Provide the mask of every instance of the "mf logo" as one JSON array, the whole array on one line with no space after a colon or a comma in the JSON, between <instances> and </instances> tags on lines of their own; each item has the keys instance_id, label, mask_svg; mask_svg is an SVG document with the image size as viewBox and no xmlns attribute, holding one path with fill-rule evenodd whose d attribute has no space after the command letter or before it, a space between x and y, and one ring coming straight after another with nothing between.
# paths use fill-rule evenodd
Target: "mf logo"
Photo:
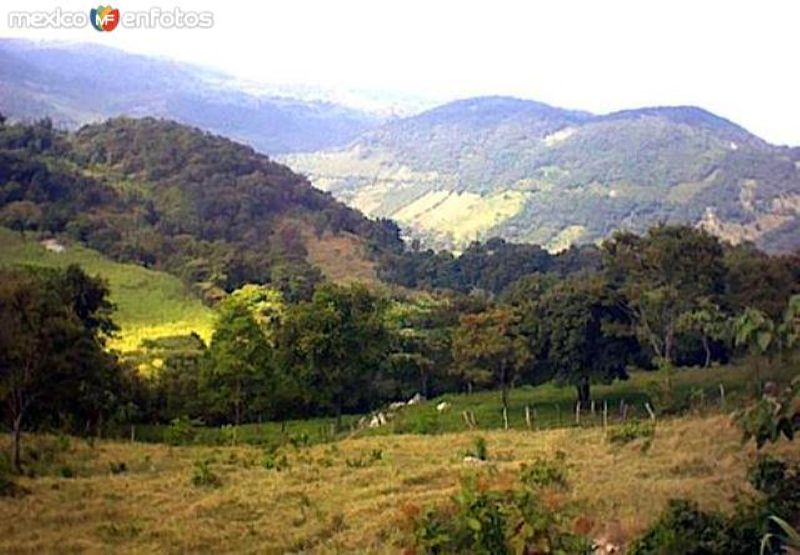
<instances>
[{"instance_id":1,"label":"mf logo","mask_svg":"<svg viewBox=\"0 0 800 555\"><path fill-rule=\"evenodd\" d=\"M98 31L103 32L103 31L108 32L113 31L117 26L119 22L120 16L118 9L112 9L111 6L100 6L90 11L90 18L92 26Z\"/></svg>"}]
</instances>

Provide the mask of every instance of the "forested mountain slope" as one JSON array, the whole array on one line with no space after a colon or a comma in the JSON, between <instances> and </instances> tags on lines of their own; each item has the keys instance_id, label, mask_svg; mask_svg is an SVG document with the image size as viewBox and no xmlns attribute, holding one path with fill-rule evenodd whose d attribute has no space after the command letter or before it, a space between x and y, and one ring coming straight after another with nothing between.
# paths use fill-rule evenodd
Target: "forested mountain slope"
<instances>
[{"instance_id":1,"label":"forested mountain slope","mask_svg":"<svg viewBox=\"0 0 800 555\"><path fill-rule=\"evenodd\" d=\"M305 179L246 146L172 122L147 118L138 120L121 118L85 127L72 134L55 130L46 120L33 125L7 124L0 127L0 218L7 227L63 237L83 243L115 259L163 270L178 276L212 299L247 282L276 284L290 296L305 295L326 270L309 263L309 243L332 241L370 269L370 251L400 249L397 228L389 222L371 220L311 186Z\"/></svg>"},{"instance_id":2,"label":"forested mountain slope","mask_svg":"<svg viewBox=\"0 0 800 555\"><path fill-rule=\"evenodd\" d=\"M770 251L784 251L800 247L800 150L770 145L732 122L695 107L663 107L629 110L602 116L556 108L535 102L503 97L486 97L459 101L367 131L347 148L287 156L286 163L310 176L313 183L368 214L391 217L429 245L460 250L472 240L499 236L512 241L538 243L556 251L574 243L595 242L621 227L639 232L658 222L701 224L727 240L749 240Z\"/></svg>"}]
</instances>

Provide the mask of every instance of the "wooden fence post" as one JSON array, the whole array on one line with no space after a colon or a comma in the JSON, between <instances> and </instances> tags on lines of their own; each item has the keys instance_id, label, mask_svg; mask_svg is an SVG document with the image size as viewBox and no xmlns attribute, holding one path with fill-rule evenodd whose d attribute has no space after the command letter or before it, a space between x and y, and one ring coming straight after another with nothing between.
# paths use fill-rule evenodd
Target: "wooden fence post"
<instances>
[{"instance_id":1,"label":"wooden fence post","mask_svg":"<svg viewBox=\"0 0 800 555\"><path fill-rule=\"evenodd\" d=\"M504 430L508 430L509 425L508 424L508 419L507 408L503 406L502 415L503 413Z\"/></svg>"},{"instance_id":2,"label":"wooden fence post","mask_svg":"<svg viewBox=\"0 0 800 555\"><path fill-rule=\"evenodd\" d=\"M472 429L472 424L470 420L468 415L468 411L462 411L462 416L465 423L468 429Z\"/></svg>"},{"instance_id":3,"label":"wooden fence post","mask_svg":"<svg viewBox=\"0 0 800 555\"><path fill-rule=\"evenodd\" d=\"M603 407L603 427L604 433L607 433L608 421L608 408L607 401L604 400Z\"/></svg>"},{"instance_id":4,"label":"wooden fence post","mask_svg":"<svg viewBox=\"0 0 800 555\"><path fill-rule=\"evenodd\" d=\"M725 404L726 406L725 397L725 390L724 386L721 382L719 385L720 395L720 408L725 411Z\"/></svg>"},{"instance_id":5,"label":"wooden fence post","mask_svg":"<svg viewBox=\"0 0 800 555\"><path fill-rule=\"evenodd\" d=\"M576 424L576 425L580 426L580 424L581 402L579 400L576 404L575 416Z\"/></svg>"},{"instance_id":6,"label":"wooden fence post","mask_svg":"<svg viewBox=\"0 0 800 555\"><path fill-rule=\"evenodd\" d=\"M525 408L525 415L527 427L530 432L532 429L531 413L530 406L526 405Z\"/></svg>"}]
</instances>

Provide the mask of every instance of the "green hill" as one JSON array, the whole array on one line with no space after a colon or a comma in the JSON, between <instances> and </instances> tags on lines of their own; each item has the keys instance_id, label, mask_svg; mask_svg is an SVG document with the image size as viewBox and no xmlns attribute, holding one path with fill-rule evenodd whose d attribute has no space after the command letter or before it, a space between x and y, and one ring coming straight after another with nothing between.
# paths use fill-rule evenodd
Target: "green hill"
<instances>
[{"instance_id":1,"label":"green hill","mask_svg":"<svg viewBox=\"0 0 800 555\"><path fill-rule=\"evenodd\" d=\"M214 311L202 304L198 298L192 295L178 278L132 264L114 262L93 250L77 244L64 245L66 250L60 253L49 251L30 234L24 238L8 229L0 228L0 265L20 265L56 267L78 264L90 274L102 276L109 284L111 301L118 307L113 320L121 327L118 337L112 340L110 346L124 352L135 350L143 338L151 338L196 332L207 341L210 337L215 316Z\"/></svg>"},{"instance_id":2,"label":"green hill","mask_svg":"<svg viewBox=\"0 0 800 555\"><path fill-rule=\"evenodd\" d=\"M306 295L313 285L325 275L338 275L330 260L318 255L319 243L347 237L349 259L370 271L372 255L384 249L400 249L397 227L390 222L373 221L313 187L301 176L244 145L166 120L119 118L68 133L56 130L48 121L0 126L0 222L10 228L32 230L84 244L119 262L129 262L170 273L212 301L245 283L273 283L291 298Z\"/></svg>"},{"instance_id":3,"label":"green hill","mask_svg":"<svg viewBox=\"0 0 800 555\"><path fill-rule=\"evenodd\" d=\"M800 247L796 231L800 214L800 157L796 149L770 145L732 122L695 107L664 107L630 110L602 116L556 108L535 102L497 96L456 101L413 117L391 122L365 133L347 148L286 156L288 165L309 175L314 184L369 215L393 218L405 226L407 232L431 246L460 249L473 240L498 236L512 241L538 243L556 251L573 244L599 241L620 227L639 232L658 222L699 224L733 243L750 239L766 250L781 251Z\"/></svg>"}]
</instances>

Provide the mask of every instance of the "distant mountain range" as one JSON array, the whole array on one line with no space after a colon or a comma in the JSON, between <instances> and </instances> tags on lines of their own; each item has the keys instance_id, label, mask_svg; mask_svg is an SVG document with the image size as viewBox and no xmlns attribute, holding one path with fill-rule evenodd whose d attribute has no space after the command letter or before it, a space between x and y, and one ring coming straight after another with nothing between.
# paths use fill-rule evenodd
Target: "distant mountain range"
<instances>
[{"instance_id":1,"label":"distant mountain range","mask_svg":"<svg viewBox=\"0 0 800 555\"><path fill-rule=\"evenodd\" d=\"M751 241L768 250L780 251L800 248L800 149L773 146L734 123L696 107L658 107L624 111L603 115L561 109L536 102L504 97L482 97L453 102L412 117L393 121L368 131L346 147L284 158L293 169L306 173L314 184L369 215L394 218L413 236L434 247L459 250L473 240L498 236L512 241L538 243L557 251L575 243L596 242L620 227L640 232L656 222L699 224L731 242Z\"/></svg>"},{"instance_id":2,"label":"distant mountain range","mask_svg":"<svg viewBox=\"0 0 800 555\"><path fill-rule=\"evenodd\" d=\"M352 91L338 95L322 89L243 82L200 67L134 55L101 46L57 44L0 39L0 112L17 120L49 116L58 125L72 128L118 115L162 117L188 123L248 144L308 175L313 184L368 215L392 218L401 224L406 234L431 247L460 250L473 240L498 236L512 241L540 243L557 252L571 244L597 242L619 228L641 231L659 221L698 224L733 242L749 240L768 250L781 251L800 248L800 148L773 146L734 123L696 107L653 107L600 115L554 107L537 102L504 97L471 98L428 109L429 101L396 95L372 96Z\"/></svg>"},{"instance_id":3,"label":"distant mountain range","mask_svg":"<svg viewBox=\"0 0 800 555\"><path fill-rule=\"evenodd\" d=\"M18 118L30 119L49 116L57 126L72 128L118 116L151 116L162 117L197 126L248 144L267 154L273 154L315 150L347 143L386 119L381 115L325 101L321 91L298 91L297 97L283 96L280 88L258 88L236 81L232 77L195 66L136 55L97 45L41 42L7 39L0 39L0 112Z\"/></svg>"}]
</instances>

